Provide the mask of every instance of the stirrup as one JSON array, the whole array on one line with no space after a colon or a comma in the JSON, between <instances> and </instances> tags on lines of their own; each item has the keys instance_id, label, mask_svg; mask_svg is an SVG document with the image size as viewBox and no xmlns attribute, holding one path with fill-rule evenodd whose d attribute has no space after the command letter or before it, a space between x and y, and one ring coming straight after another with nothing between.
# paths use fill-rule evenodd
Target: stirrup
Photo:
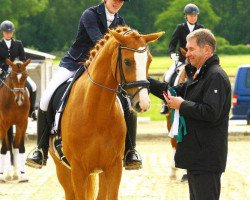
<instances>
[{"instance_id":1,"label":"stirrup","mask_svg":"<svg viewBox=\"0 0 250 200\"><path fill-rule=\"evenodd\" d=\"M137 150L133 149L129 149L131 150L128 150L124 156L123 161L123 167L127 170L138 170L142 168L142 160L140 155ZM127 157L129 153L130 153L133 152L133 154L137 156L137 161L133 161L129 163L127 163Z\"/></svg>"},{"instance_id":2,"label":"stirrup","mask_svg":"<svg viewBox=\"0 0 250 200\"><path fill-rule=\"evenodd\" d=\"M27 166L39 169L41 169L43 165L44 161L44 153L42 149L41 148L39 149L37 145L36 147L29 152L26 159L25 165L27 165ZM42 157L42 161L41 166L39 163L35 162L30 158L33 158L34 151L35 153L37 150L40 154L41 152ZM32 157L30 155L32 152Z\"/></svg>"}]
</instances>

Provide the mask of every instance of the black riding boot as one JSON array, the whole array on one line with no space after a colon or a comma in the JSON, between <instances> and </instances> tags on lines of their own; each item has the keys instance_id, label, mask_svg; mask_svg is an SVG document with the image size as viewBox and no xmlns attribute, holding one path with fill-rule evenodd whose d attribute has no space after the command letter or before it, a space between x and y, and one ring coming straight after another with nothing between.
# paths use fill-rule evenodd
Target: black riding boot
<instances>
[{"instance_id":1,"label":"black riding boot","mask_svg":"<svg viewBox=\"0 0 250 200\"><path fill-rule=\"evenodd\" d=\"M128 111L127 114L125 111L125 117L127 128L126 141L125 146L124 165L125 169L130 170L137 170L141 168L142 168L142 162L141 158L139 154L135 149L136 145L136 141L137 123L137 117L136 113Z\"/></svg>"},{"instance_id":2,"label":"black riding boot","mask_svg":"<svg viewBox=\"0 0 250 200\"><path fill-rule=\"evenodd\" d=\"M43 165L46 165L48 157L49 139L49 128L47 122L47 118L46 116L47 112L43 111L39 108L38 112L37 131L37 145L38 143L37 149L33 152L32 157L28 157L26 160L26 165L36 168L42 168Z\"/></svg>"},{"instance_id":3,"label":"black riding boot","mask_svg":"<svg viewBox=\"0 0 250 200\"><path fill-rule=\"evenodd\" d=\"M35 110L36 95L36 91L33 92L31 89L30 94L30 108L29 117L32 118L33 121L37 120L37 116Z\"/></svg>"}]
</instances>

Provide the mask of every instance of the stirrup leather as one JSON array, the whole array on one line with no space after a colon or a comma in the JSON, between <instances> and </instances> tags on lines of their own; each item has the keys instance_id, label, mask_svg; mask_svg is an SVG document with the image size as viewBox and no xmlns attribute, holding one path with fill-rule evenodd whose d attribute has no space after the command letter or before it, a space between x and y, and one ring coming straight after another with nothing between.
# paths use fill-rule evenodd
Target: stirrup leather
<instances>
[{"instance_id":1,"label":"stirrup leather","mask_svg":"<svg viewBox=\"0 0 250 200\"><path fill-rule=\"evenodd\" d=\"M55 136L55 138L54 136L52 140L53 148L53 149L57 158L60 160L63 165L70 169L71 169L70 165L68 161L63 152L62 145L62 140L60 136Z\"/></svg>"}]
</instances>

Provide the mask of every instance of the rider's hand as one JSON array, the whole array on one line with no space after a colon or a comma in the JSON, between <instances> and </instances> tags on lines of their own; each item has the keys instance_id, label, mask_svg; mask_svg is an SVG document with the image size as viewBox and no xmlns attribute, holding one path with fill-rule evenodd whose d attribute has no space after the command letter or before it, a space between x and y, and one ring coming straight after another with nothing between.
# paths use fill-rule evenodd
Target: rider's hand
<instances>
[{"instance_id":1,"label":"rider's hand","mask_svg":"<svg viewBox=\"0 0 250 200\"><path fill-rule=\"evenodd\" d=\"M4 73L3 72L2 68L0 68L0 74Z\"/></svg>"},{"instance_id":2,"label":"rider's hand","mask_svg":"<svg viewBox=\"0 0 250 200\"><path fill-rule=\"evenodd\" d=\"M171 53L171 55L170 56L172 60L176 61L178 57L176 54L177 53Z\"/></svg>"}]
</instances>

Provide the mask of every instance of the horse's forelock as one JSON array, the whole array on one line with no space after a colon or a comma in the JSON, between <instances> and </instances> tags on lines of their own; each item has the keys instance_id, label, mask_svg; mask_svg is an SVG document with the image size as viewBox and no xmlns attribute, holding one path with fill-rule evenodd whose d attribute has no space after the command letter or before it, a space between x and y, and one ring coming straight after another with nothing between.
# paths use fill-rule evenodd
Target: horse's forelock
<instances>
[{"instance_id":1,"label":"horse's forelock","mask_svg":"<svg viewBox=\"0 0 250 200\"><path fill-rule=\"evenodd\" d=\"M17 65L22 65L24 63L21 61L15 61L14 64Z\"/></svg>"}]
</instances>

